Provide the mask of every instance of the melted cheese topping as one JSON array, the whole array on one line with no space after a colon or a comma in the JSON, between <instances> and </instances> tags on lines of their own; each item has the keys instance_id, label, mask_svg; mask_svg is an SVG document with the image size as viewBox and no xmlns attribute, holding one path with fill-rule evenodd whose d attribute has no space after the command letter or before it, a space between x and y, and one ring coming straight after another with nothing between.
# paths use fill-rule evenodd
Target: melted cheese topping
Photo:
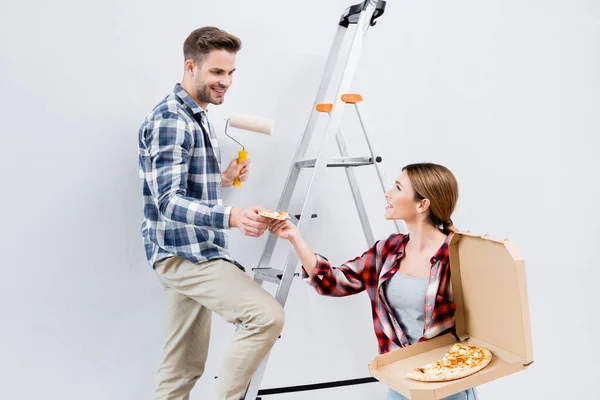
<instances>
[{"instance_id":1,"label":"melted cheese topping","mask_svg":"<svg viewBox=\"0 0 600 400\"><path fill-rule=\"evenodd\" d=\"M474 367L481 363L484 359L484 354L480 347L457 343L451 347L443 358L435 363L429 364L424 367L424 373L436 375L439 375L446 372L453 372Z\"/></svg>"},{"instance_id":2,"label":"melted cheese topping","mask_svg":"<svg viewBox=\"0 0 600 400\"><path fill-rule=\"evenodd\" d=\"M262 210L258 212L259 215L271 218L278 219L282 220L290 218L288 213L282 211L272 212L264 210Z\"/></svg>"}]
</instances>

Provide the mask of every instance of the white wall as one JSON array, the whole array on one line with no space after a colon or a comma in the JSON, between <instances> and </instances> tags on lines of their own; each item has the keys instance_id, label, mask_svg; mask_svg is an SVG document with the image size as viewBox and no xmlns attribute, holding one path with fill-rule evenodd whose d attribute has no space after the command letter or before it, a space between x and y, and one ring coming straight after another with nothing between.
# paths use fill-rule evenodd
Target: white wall
<instances>
[{"instance_id":1,"label":"white wall","mask_svg":"<svg viewBox=\"0 0 600 400\"><path fill-rule=\"evenodd\" d=\"M247 112L277 118L277 129L271 137L248 133L238 134L253 158L251 181L226 194L226 202L240 207L258 204L275 207L313 99L338 18L351 1L245 1L198 2L38 0L1 5L0 22L1 241L0 340L1 399L122 400L151 398L160 354L164 316L163 293L143 254L139 229L142 217L137 165L137 129L145 116L182 76L181 43L190 31L204 25L217 25L243 38L235 81L223 106L210 108L217 127L230 112ZM460 203L453 219L458 227L513 240L526 258L536 363L529 370L480 387L483 399L600 398L594 331L599 273L599 177L598 145L600 93L600 3L592 1L390 1L381 22L369 32L353 90L363 94L391 178L408 162L433 161L449 166L460 182ZM343 299L323 298L298 281L287 302L287 327L273 352L264 382L265 388L368 376L367 364L377 352L366 294ZM318 186L317 219L310 228L313 247L339 264L367 249L342 171L333 171ZM222 355L233 329L215 316L207 371L193 392L192 399L204 399L212 389ZM385 387L377 383L360 386L271 398L384 399ZM387 237L392 226L383 219L383 198L373 181L374 171L360 170L377 237ZM266 236L258 240L231 233L231 253L249 268L257 264ZM346 122L353 154L362 155L355 117L348 112ZM226 159L233 158L239 148L225 136L220 137Z\"/></svg>"}]
</instances>

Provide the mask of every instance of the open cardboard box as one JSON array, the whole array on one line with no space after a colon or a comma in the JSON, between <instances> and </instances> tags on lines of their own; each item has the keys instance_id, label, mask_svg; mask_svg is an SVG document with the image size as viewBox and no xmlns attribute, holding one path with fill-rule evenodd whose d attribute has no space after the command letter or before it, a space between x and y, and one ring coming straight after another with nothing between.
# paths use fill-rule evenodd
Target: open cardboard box
<instances>
[{"instance_id":1,"label":"open cardboard box","mask_svg":"<svg viewBox=\"0 0 600 400\"><path fill-rule=\"evenodd\" d=\"M454 335L448 334L375 357L369 365L372 376L412 400L436 400L525 369L533 362L533 356L524 260L511 242L464 232L456 232L450 243L450 263L454 300L456 304L455 321L456 333L461 342L487 347L493 354L492 362L482 370L459 380L427 383L412 380L405 375L413 369L439 360L457 340Z\"/></svg>"}]
</instances>

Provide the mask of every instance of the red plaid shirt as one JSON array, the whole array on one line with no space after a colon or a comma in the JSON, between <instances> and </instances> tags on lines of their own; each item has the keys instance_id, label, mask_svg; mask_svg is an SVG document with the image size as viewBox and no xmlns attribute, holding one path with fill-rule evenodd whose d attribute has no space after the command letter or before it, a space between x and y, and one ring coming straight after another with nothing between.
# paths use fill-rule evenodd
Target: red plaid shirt
<instances>
[{"instance_id":1,"label":"red plaid shirt","mask_svg":"<svg viewBox=\"0 0 600 400\"><path fill-rule=\"evenodd\" d=\"M339 267L333 267L325 257L317 254L317 264L310 277L303 268L303 278L322 295L338 297L352 295L366 290L371 301L374 330L378 341L379 353L382 354L401 347L407 347L409 343L392 310L384 294L383 284L399 270L399 261L404 255L405 247L409 236L401 234L393 234L386 240L381 240L359 257L345 263ZM432 265L424 305L424 329L421 341L433 338L443 333L454 331L454 314L456 306L453 300L449 260L449 244L452 232L431 260Z\"/></svg>"}]
</instances>

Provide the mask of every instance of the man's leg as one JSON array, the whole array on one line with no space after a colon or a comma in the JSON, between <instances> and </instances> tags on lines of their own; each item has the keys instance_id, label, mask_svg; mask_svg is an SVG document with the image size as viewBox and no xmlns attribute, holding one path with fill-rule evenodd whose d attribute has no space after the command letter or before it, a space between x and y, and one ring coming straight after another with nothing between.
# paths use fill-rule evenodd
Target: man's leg
<instances>
[{"instance_id":1,"label":"man's leg","mask_svg":"<svg viewBox=\"0 0 600 400\"><path fill-rule=\"evenodd\" d=\"M189 400L189 394L197 380L203 373L208 350L211 325L211 311L194 300L187 296L183 295L167 286L165 290L167 309L167 320L165 333L164 356L157 375L158 380L155 395L155 400ZM158 271L168 267L169 262L173 262L174 257L157 263Z\"/></svg>"},{"instance_id":2,"label":"man's leg","mask_svg":"<svg viewBox=\"0 0 600 400\"><path fill-rule=\"evenodd\" d=\"M252 376L262 360L274 344L283 328L284 318L283 308L275 299L248 276L233 264L223 260L217 260L199 264L195 264L174 256L167 268L157 268L163 282L181 294L190 297L205 307L217 313L228 322L238 324L233 340L224 357L219 377L216 400L240 400Z\"/></svg>"}]
</instances>

